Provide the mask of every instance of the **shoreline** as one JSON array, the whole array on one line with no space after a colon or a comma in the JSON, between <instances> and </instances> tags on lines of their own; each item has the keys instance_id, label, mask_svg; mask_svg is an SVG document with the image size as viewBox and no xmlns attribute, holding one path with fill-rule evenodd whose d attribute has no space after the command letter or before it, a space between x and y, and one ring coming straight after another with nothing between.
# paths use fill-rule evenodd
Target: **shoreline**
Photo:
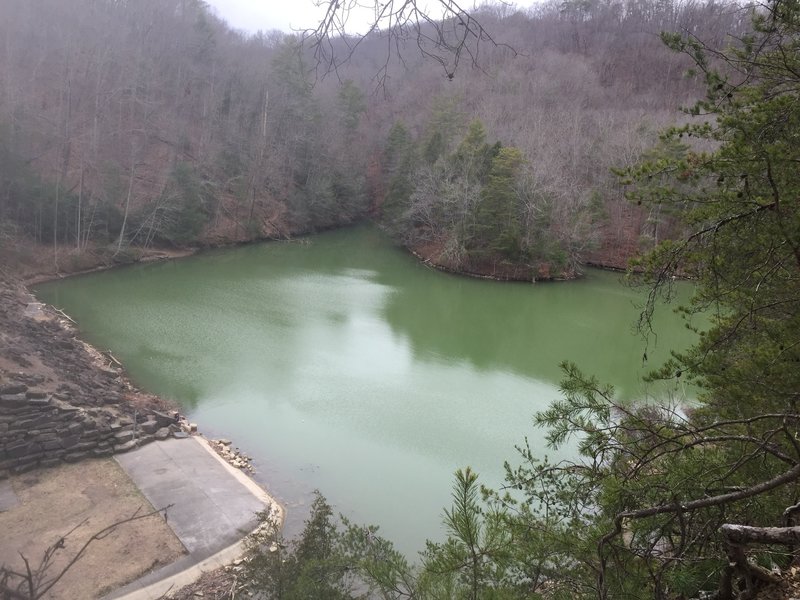
<instances>
[{"instance_id":1,"label":"shoreline","mask_svg":"<svg viewBox=\"0 0 800 600\"><path fill-rule=\"evenodd\" d=\"M152 254L146 254L134 261L114 263L105 263L77 271L40 273L22 277L21 281L29 293L35 295L29 288L38 284L91 274L143 264L181 259L193 256L200 252L202 248L189 248L182 250L168 251L161 249Z\"/></svg>"},{"instance_id":2,"label":"shoreline","mask_svg":"<svg viewBox=\"0 0 800 600\"><path fill-rule=\"evenodd\" d=\"M10 481L26 472L48 473L54 467L122 454L163 439L192 435L250 491L266 500L265 505L278 513L281 528L286 523L287 507L268 491L269 487L252 478L250 458L231 446L230 442L208 438L182 416L176 401L143 391L129 376L124 366L109 352L105 352L84 340L78 324L67 314L53 306L41 302L31 289L35 284L137 264L182 258L196 254L199 248L176 252L156 251L131 264L100 264L73 272L38 272L31 275L0 268L0 413L0 449L4 450L0 464L0 481ZM185 565L194 575L180 580L181 584L190 584L209 568L195 569L196 565ZM243 549L244 536L223 555L228 562L238 558L232 554ZM136 577L135 582L153 572L148 570ZM218 557L212 568L224 566Z\"/></svg>"},{"instance_id":3,"label":"shoreline","mask_svg":"<svg viewBox=\"0 0 800 600\"><path fill-rule=\"evenodd\" d=\"M449 267L423 255L420 251L408 246L402 246L423 265L433 270L457 276L475 279L480 279L498 282L499 283L525 283L529 284L542 283L558 283L574 281L581 279L584 274L577 274L573 277L565 277L527 278L506 276L506 277L469 270L463 269L456 269ZM532 266L527 268L532 272Z\"/></svg>"}]
</instances>

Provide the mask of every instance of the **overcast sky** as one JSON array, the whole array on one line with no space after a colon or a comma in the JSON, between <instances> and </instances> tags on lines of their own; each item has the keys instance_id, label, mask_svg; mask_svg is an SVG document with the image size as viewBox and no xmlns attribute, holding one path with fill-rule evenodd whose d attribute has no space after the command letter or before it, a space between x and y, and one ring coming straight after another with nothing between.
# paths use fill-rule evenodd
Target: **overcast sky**
<instances>
[{"instance_id":1,"label":"overcast sky","mask_svg":"<svg viewBox=\"0 0 800 600\"><path fill-rule=\"evenodd\" d=\"M260 30L268 31L274 29L289 32L296 30L315 28L325 12L325 6L317 7L314 0L205 0L210 5L216 9L218 15L224 19L234 28L254 33ZM348 33L363 33L374 12L374 8L351 14L348 25ZM435 0L421 0L418 5L434 7L439 3ZM483 3L469 0L461 3L463 7Z\"/></svg>"},{"instance_id":2,"label":"overcast sky","mask_svg":"<svg viewBox=\"0 0 800 600\"><path fill-rule=\"evenodd\" d=\"M259 30L267 31L274 29L290 32L292 28L297 29L314 28L323 14L323 9L316 7L313 0L205 0L217 11L218 15L227 21L233 28L240 29L253 33Z\"/></svg>"}]
</instances>

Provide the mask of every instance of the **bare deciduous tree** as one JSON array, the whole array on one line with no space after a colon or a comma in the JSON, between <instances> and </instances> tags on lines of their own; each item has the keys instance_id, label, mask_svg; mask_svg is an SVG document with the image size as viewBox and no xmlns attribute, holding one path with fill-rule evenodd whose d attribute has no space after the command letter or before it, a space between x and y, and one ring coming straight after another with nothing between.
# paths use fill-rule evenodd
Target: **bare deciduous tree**
<instances>
[{"instance_id":1,"label":"bare deciduous tree","mask_svg":"<svg viewBox=\"0 0 800 600\"><path fill-rule=\"evenodd\" d=\"M323 74L338 73L340 68L349 61L364 40L376 37L384 41L385 59L376 77L380 85L385 83L393 57L403 60L403 53L413 48L440 67L448 79L453 78L460 63L465 59L474 67L480 66L480 55L483 45L506 48L514 52L512 47L497 41L473 13L454 0L438 0L430 4L417 0L389 0L385 2L374 2L367 0L317 0L317 6L326 7L326 12L316 29L305 31L304 35L311 43L318 68ZM371 12L365 32L354 32L352 23L357 18Z\"/></svg>"}]
</instances>

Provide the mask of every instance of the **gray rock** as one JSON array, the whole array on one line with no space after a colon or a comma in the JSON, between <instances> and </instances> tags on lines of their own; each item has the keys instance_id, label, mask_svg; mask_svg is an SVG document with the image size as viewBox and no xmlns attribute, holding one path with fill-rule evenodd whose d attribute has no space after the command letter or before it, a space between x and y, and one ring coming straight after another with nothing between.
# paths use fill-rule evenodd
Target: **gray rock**
<instances>
[{"instance_id":1,"label":"gray rock","mask_svg":"<svg viewBox=\"0 0 800 600\"><path fill-rule=\"evenodd\" d=\"M30 431L35 426L39 424L37 419L26 419L17 421L14 425L14 429L26 432Z\"/></svg>"},{"instance_id":2,"label":"gray rock","mask_svg":"<svg viewBox=\"0 0 800 600\"><path fill-rule=\"evenodd\" d=\"M50 398L46 396L41 398L28 398L28 405L37 407L42 408L46 407L50 405Z\"/></svg>"},{"instance_id":3,"label":"gray rock","mask_svg":"<svg viewBox=\"0 0 800 600\"><path fill-rule=\"evenodd\" d=\"M29 463L19 464L12 468L12 472L15 474L19 474L24 473L33 469L38 465L37 460Z\"/></svg>"},{"instance_id":4,"label":"gray rock","mask_svg":"<svg viewBox=\"0 0 800 600\"><path fill-rule=\"evenodd\" d=\"M133 431L122 431L116 434L115 434L114 438L117 444L124 444L132 440L134 436Z\"/></svg>"},{"instance_id":5,"label":"gray rock","mask_svg":"<svg viewBox=\"0 0 800 600\"><path fill-rule=\"evenodd\" d=\"M69 463L74 463L84 459L89 456L89 452L74 452L65 455L63 460Z\"/></svg>"},{"instance_id":6,"label":"gray rock","mask_svg":"<svg viewBox=\"0 0 800 600\"><path fill-rule=\"evenodd\" d=\"M27 399L24 393L20 393L16 394L0 394L0 404L11 406L21 406L27 404Z\"/></svg>"},{"instance_id":7,"label":"gray rock","mask_svg":"<svg viewBox=\"0 0 800 600\"><path fill-rule=\"evenodd\" d=\"M177 423L176 419L164 413L157 411L153 411L154 416L157 424L159 428L163 428Z\"/></svg>"},{"instance_id":8,"label":"gray rock","mask_svg":"<svg viewBox=\"0 0 800 600\"><path fill-rule=\"evenodd\" d=\"M97 447L97 443L94 441L83 441L70 449L73 451L82 451L91 450Z\"/></svg>"},{"instance_id":9,"label":"gray rock","mask_svg":"<svg viewBox=\"0 0 800 600\"><path fill-rule=\"evenodd\" d=\"M79 422L75 422L67 425L67 433L70 435L78 435L83 432L83 424Z\"/></svg>"},{"instance_id":10,"label":"gray rock","mask_svg":"<svg viewBox=\"0 0 800 600\"><path fill-rule=\"evenodd\" d=\"M114 446L114 453L123 453L133 449L133 448L137 447L137 440L130 440L130 441Z\"/></svg>"},{"instance_id":11,"label":"gray rock","mask_svg":"<svg viewBox=\"0 0 800 600\"><path fill-rule=\"evenodd\" d=\"M148 420L141 423L139 427L143 434L151 435L155 433L159 428L157 421L153 420Z\"/></svg>"},{"instance_id":12,"label":"gray rock","mask_svg":"<svg viewBox=\"0 0 800 600\"><path fill-rule=\"evenodd\" d=\"M184 431L178 431L173 434L174 439L175 438L180 439L184 439L189 437L188 433Z\"/></svg>"},{"instance_id":13,"label":"gray rock","mask_svg":"<svg viewBox=\"0 0 800 600\"><path fill-rule=\"evenodd\" d=\"M71 448L80 442L80 435L73 435L62 438L61 443L62 448Z\"/></svg>"},{"instance_id":14,"label":"gray rock","mask_svg":"<svg viewBox=\"0 0 800 600\"><path fill-rule=\"evenodd\" d=\"M0 386L0 395L14 395L22 393L24 394L28 389L27 385L20 383L13 383Z\"/></svg>"},{"instance_id":15,"label":"gray rock","mask_svg":"<svg viewBox=\"0 0 800 600\"><path fill-rule=\"evenodd\" d=\"M31 443L23 441L19 441L7 445L5 451L9 458L19 458L24 456L30 453Z\"/></svg>"},{"instance_id":16,"label":"gray rock","mask_svg":"<svg viewBox=\"0 0 800 600\"><path fill-rule=\"evenodd\" d=\"M154 437L157 440L163 440L167 439L170 435L170 429L167 427L162 427L155 432Z\"/></svg>"}]
</instances>

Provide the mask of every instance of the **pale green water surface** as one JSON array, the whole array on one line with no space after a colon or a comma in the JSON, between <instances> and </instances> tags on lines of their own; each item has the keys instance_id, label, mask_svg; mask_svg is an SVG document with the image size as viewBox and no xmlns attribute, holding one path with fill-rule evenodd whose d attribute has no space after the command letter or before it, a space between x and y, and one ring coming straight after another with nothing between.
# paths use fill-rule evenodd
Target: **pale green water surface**
<instances>
[{"instance_id":1,"label":"pale green water surface","mask_svg":"<svg viewBox=\"0 0 800 600\"><path fill-rule=\"evenodd\" d=\"M99 348L109 349L123 361L133 379L145 389L177 400L207 434L228 438L257 460L258 478L290 507L289 531L298 529L310 491L318 487L338 510L362 522L380 524L382 533L409 554L422 549L425 537L439 538L441 509L448 504L453 470L470 464L487 484L501 483L503 460L516 460L514 446L528 436L533 447L541 447L542 433L531 426L531 415L558 397L559 362L567 358L616 387L623 398L637 398L647 392L637 380L673 347L685 348L693 337L668 307L656 313L657 346L647 346L632 330L643 295L619 284L620 275L592 270L583 281L553 284L506 284L447 275L424 267L373 228L364 227L317 235L302 243L270 243L209 252L183 260L131 267L37 286L36 293L44 301L57 305L77 320L85 337ZM650 361L643 367L641 358L646 348Z\"/></svg>"}]
</instances>

